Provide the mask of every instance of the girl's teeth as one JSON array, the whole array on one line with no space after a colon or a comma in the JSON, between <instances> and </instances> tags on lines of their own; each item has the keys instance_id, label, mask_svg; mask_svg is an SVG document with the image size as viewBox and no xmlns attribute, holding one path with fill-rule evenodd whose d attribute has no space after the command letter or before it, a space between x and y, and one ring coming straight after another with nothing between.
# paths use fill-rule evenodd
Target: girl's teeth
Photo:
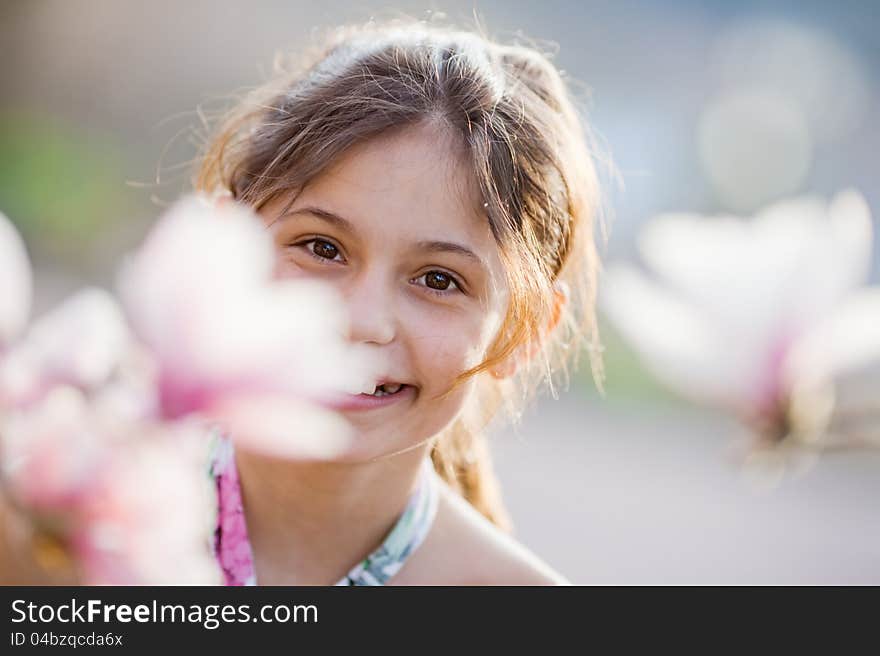
<instances>
[{"instance_id":1,"label":"girl's teeth","mask_svg":"<svg viewBox=\"0 0 880 656\"><path fill-rule=\"evenodd\" d=\"M401 389L402 385L398 384L389 384L387 385L383 385L376 388L372 395L378 397L394 394Z\"/></svg>"}]
</instances>

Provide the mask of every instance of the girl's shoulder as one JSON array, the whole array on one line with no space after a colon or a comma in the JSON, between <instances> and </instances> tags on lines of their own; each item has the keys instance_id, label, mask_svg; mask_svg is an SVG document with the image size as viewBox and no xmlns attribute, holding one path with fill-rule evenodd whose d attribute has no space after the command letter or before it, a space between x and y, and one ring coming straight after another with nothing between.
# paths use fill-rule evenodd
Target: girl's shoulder
<instances>
[{"instance_id":1,"label":"girl's shoulder","mask_svg":"<svg viewBox=\"0 0 880 656\"><path fill-rule=\"evenodd\" d=\"M569 585L568 581L520 543L491 523L462 498L441 481L437 514L430 532L421 546L410 557L402 569L389 583L396 585Z\"/></svg>"}]
</instances>

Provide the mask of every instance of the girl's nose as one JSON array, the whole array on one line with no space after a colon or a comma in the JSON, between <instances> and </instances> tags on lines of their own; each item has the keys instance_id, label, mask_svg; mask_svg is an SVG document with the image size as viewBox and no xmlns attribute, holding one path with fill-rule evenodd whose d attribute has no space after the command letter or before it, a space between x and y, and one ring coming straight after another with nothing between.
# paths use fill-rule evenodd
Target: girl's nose
<instances>
[{"instance_id":1,"label":"girl's nose","mask_svg":"<svg viewBox=\"0 0 880 656\"><path fill-rule=\"evenodd\" d=\"M372 343L381 345L389 343L396 337L396 317L394 309L394 293L390 283L382 280L379 272L375 271L361 276L352 281L345 293L349 312L349 339L356 343Z\"/></svg>"}]
</instances>

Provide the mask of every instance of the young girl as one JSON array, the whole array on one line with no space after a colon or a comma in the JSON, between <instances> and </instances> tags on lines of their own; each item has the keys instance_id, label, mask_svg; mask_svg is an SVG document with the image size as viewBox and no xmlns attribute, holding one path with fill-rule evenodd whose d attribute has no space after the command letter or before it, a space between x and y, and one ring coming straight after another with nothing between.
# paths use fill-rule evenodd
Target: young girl
<instances>
[{"instance_id":1,"label":"young girl","mask_svg":"<svg viewBox=\"0 0 880 656\"><path fill-rule=\"evenodd\" d=\"M336 407L357 430L353 446L344 456L329 462L280 461L218 443L211 470L218 484L219 511L214 547L228 584L297 585L561 584L564 578L509 536L509 523L492 470L483 430L502 407L515 420L543 381L553 389L552 374L576 363L583 346L596 353L595 281L598 264L593 235L599 192L585 131L558 70L536 49L496 43L478 34L417 23L395 23L338 29L318 51L252 94L230 115L208 147L195 183L200 192L229 195L256 210L274 236L278 254L277 276L317 276L336 286L349 306L350 339L376 350L388 365L380 379Z\"/></svg>"}]
</instances>

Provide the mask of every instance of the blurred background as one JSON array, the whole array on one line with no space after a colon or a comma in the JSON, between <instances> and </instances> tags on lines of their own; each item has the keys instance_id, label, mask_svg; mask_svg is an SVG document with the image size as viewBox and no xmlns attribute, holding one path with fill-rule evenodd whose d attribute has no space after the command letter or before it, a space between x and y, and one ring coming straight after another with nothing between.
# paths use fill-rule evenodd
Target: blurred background
<instances>
[{"instance_id":1,"label":"blurred background","mask_svg":"<svg viewBox=\"0 0 880 656\"><path fill-rule=\"evenodd\" d=\"M873 2L765 2L590 0L533 3L520 0L441 3L265 0L256 4L230 0L141 3L107 0L0 0L0 159L0 208L24 234L37 271L37 313L85 283L109 286L121 256L137 244L160 209L187 190L201 127L198 109L210 117L268 75L274 53L298 48L315 28L401 14L427 19L433 11L468 27L476 14L491 36L508 40L520 34L535 40L575 82L580 101L622 181L607 186L613 217L605 259L632 259L636 230L653 215L666 211L749 213L780 198L811 191L826 197L850 185L863 192L876 217L880 212L880 130L880 13ZM803 474L762 486L745 476L730 453L742 429L718 415L689 406L660 387L608 325L604 326L608 394L599 397L585 368L559 400L542 397L518 431L504 430L493 436L498 470L519 538L569 578L578 583L880 583L880 453L832 452ZM880 280L880 249L875 248L871 280Z\"/></svg>"}]
</instances>

